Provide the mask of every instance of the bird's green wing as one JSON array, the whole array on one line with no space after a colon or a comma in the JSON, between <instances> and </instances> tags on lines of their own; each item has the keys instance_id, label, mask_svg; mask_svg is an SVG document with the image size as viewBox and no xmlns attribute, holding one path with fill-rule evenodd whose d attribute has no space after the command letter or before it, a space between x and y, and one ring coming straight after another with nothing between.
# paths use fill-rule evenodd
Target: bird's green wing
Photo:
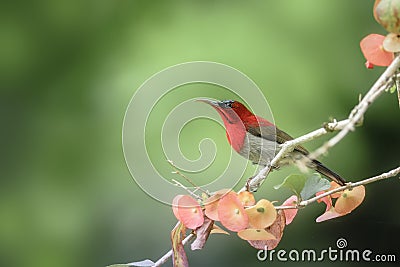
<instances>
[{"instance_id":1,"label":"bird's green wing","mask_svg":"<svg viewBox=\"0 0 400 267\"><path fill-rule=\"evenodd\" d=\"M293 140L293 138L285 132L281 130L277 129L276 128L278 139L277 137L277 142L280 144L282 144L287 141L292 140ZM300 152L305 155L308 155L309 153L306 148L305 148L301 145L299 145L295 147L295 151L296 150Z\"/></svg>"},{"instance_id":2,"label":"bird's green wing","mask_svg":"<svg viewBox=\"0 0 400 267\"><path fill-rule=\"evenodd\" d=\"M255 136L261 137L261 138L272 141L276 141L278 144L282 144L286 142L286 141L293 140L293 137L292 137L285 132L273 126L262 126L260 127L252 127L247 129L247 131L251 134ZM299 145L295 147L295 149L305 155L308 155L309 153L306 148L300 145Z\"/></svg>"}]
</instances>

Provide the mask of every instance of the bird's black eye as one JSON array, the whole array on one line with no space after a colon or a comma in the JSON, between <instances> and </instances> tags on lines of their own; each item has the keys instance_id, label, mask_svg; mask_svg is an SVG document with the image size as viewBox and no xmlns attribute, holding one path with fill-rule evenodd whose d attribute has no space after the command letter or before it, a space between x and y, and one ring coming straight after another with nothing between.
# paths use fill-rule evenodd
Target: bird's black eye
<instances>
[{"instance_id":1,"label":"bird's black eye","mask_svg":"<svg viewBox=\"0 0 400 267\"><path fill-rule=\"evenodd\" d=\"M235 102L231 100L225 100L227 101L223 101L224 106L227 107L232 108L232 104Z\"/></svg>"}]
</instances>

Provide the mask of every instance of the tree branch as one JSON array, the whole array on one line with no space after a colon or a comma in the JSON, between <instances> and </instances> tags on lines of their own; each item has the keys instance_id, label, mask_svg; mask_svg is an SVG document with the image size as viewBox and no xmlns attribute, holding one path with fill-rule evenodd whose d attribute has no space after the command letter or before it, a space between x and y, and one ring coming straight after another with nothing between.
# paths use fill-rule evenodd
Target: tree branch
<instances>
[{"instance_id":1,"label":"tree branch","mask_svg":"<svg viewBox=\"0 0 400 267\"><path fill-rule=\"evenodd\" d=\"M301 201L298 205L294 206L278 206L274 207L278 210L281 209L296 209L304 207L318 200L335 193L343 191L347 189L351 189L358 186L367 184L393 177L399 174L400 172L400 166L388 172L372 177L356 182L352 183L352 182L347 183L345 186L338 187L310 199Z\"/></svg>"},{"instance_id":2,"label":"tree branch","mask_svg":"<svg viewBox=\"0 0 400 267\"><path fill-rule=\"evenodd\" d=\"M400 67L400 57L397 56L362 99L353 109L347 119L337 122L332 122L325 125L325 127L319 129L297 138L286 142L280 146L280 150L270 163L269 165L265 167L243 187L240 191L250 190L254 192L259 188L271 170L271 166L276 166L279 161L281 160L298 145L305 143L325 134L332 131L341 130L333 137L323 145L309 155L309 159L314 159L324 154L332 147L342 140L350 131L354 131L356 125L363 121L363 116L371 104L386 90L391 87L394 83L392 78Z\"/></svg>"},{"instance_id":3,"label":"tree branch","mask_svg":"<svg viewBox=\"0 0 400 267\"><path fill-rule=\"evenodd\" d=\"M269 173L271 169L271 166L276 166L278 162L282 159L289 153L297 146L301 144L312 140L316 138L326 134L330 132L343 129L349 122L349 118L338 122L337 121L328 123L323 127L314 131L292 140L286 142L280 146L280 150L274 158L269 165L264 168L254 177L250 180L247 186L243 187L240 191L244 191L249 188L251 192L252 191L256 191L266 177Z\"/></svg>"},{"instance_id":4,"label":"tree branch","mask_svg":"<svg viewBox=\"0 0 400 267\"><path fill-rule=\"evenodd\" d=\"M268 166L264 168L239 191L251 190L249 191L255 191L259 188L271 170L271 166L276 166L278 162L282 159L297 146L333 131L340 131L322 146L309 155L310 158L316 158L326 153L332 147L342 140L350 131L354 131L356 126L361 122L365 113L370 105L386 90L394 84L393 77L400 66L400 58L398 55L391 64L379 78L364 97L353 109L347 119L328 123L323 127L295 139L286 142L280 146L280 150ZM343 190L353 188L360 185L365 185L374 182L392 177L400 173L400 166L390 171L355 183L348 183L344 186L339 187L307 200L303 200L296 206L277 206L276 209L295 209L306 206L324 197ZM165 263L173 254L171 249L152 266L157 267ZM191 233L182 242L183 246L195 237L195 233Z\"/></svg>"},{"instance_id":5,"label":"tree branch","mask_svg":"<svg viewBox=\"0 0 400 267\"><path fill-rule=\"evenodd\" d=\"M332 147L342 140L350 131L354 131L356 124L361 121L370 104L372 104L376 99L378 97L393 84L392 78L396 73L400 67L400 57L397 56L375 83L372 87L360 102L352 111L349 116L349 122L339 133L318 149L309 155L310 159L315 159L324 154Z\"/></svg>"},{"instance_id":6,"label":"tree branch","mask_svg":"<svg viewBox=\"0 0 400 267\"><path fill-rule=\"evenodd\" d=\"M344 190L353 188L361 185L365 185L371 183L381 180L393 177L400 173L400 166L390 171L370 178L369 178L353 183L349 183L345 185L326 192L310 199L302 201L296 206L277 206L274 208L278 210L289 209L296 209L304 207L322 198L327 196ZM154 267L158 267L165 263L172 255L172 249L155 262ZM182 242L183 246L184 245L189 242L195 237L195 233L190 233Z\"/></svg>"},{"instance_id":7,"label":"tree branch","mask_svg":"<svg viewBox=\"0 0 400 267\"><path fill-rule=\"evenodd\" d=\"M153 267L158 267L165 263L172 255L173 253L172 249L170 250L154 263ZM182 245L184 245L192 240L195 236L195 234L194 233L190 233L184 240L183 238Z\"/></svg>"}]
</instances>

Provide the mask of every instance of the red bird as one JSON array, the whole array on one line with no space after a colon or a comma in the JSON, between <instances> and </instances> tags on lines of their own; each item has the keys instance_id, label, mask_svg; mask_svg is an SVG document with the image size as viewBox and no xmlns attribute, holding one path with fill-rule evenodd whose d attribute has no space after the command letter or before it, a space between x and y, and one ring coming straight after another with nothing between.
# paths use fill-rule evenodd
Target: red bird
<instances>
[{"instance_id":1,"label":"red bird","mask_svg":"<svg viewBox=\"0 0 400 267\"><path fill-rule=\"evenodd\" d=\"M244 157L256 164L267 166L275 156L279 149L279 145L294 139L289 135L279 129L273 124L267 120L251 113L241 102L231 100L223 101L214 101L207 99L200 99L198 100L210 104L220 115L225 125L228 141L234 150ZM314 159L307 164L307 167L311 168L334 181L340 185L345 185L346 181L340 176L326 167L320 162ZM309 153L303 146L299 145L274 167L279 167L283 165L290 164L307 156Z\"/></svg>"}]
</instances>

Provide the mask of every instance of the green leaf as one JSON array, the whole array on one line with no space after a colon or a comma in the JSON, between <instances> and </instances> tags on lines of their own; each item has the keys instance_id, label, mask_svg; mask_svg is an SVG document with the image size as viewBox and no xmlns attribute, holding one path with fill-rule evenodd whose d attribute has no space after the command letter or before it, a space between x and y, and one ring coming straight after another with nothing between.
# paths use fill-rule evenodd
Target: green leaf
<instances>
[{"instance_id":1,"label":"green leaf","mask_svg":"<svg viewBox=\"0 0 400 267\"><path fill-rule=\"evenodd\" d=\"M389 90L390 93L394 93L396 90L397 89L396 85L393 85Z\"/></svg>"},{"instance_id":2,"label":"green leaf","mask_svg":"<svg viewBox=\"0 0 400 267\"><path fill-rule=\"evenodd\" d=\"M321 175L317 173L315 173L308 177L300 194L302 199L305 200L309 199L311 197L316 194L316 193L330 188L330 182L326 179L321 177Z\"/></svg>"},{"instance_id":3,"label":"green leaf","mask_svg":"<svg viewBox=\"0 0 400 267\"><path fill-rule=\"evenodd\" d=\"M305 185L307 179L305 175L297 174L292 174L287 177L286 177L284 181L279 185L274 186L275 189L281 189L279 188L284 187L288 188L299 198L302 196L300 195Z\"/></svg>"}]
</instances>

